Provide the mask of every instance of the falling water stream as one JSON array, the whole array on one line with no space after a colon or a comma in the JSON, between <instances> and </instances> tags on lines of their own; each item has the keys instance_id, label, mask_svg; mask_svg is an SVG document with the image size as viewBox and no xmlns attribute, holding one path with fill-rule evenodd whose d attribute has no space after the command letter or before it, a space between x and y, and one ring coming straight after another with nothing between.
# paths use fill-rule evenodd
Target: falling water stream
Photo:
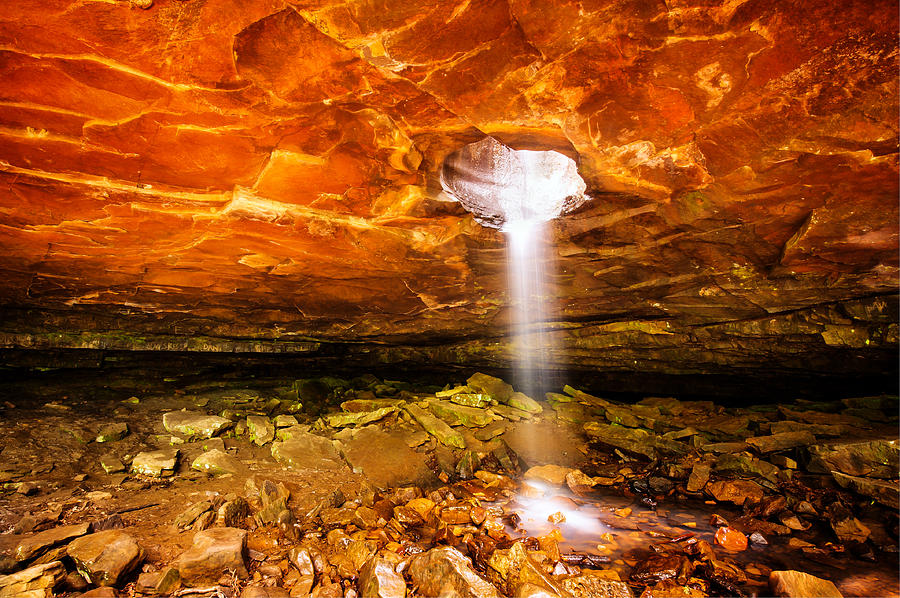
<instances>
[{"instance_id":1,"label":"falling water stream","mask_svg":"<svg viewBox=\"0 0 900 598\"><path fill-rule=\"evenodd\" d=\"M507 239L507 259L508 283L513 305L513 315L512 342L515 359L514 386L531 397L539 397L545 386L543 377L550 355L549 336L544 327L548 320L550 305L547 289L548 263L548 223L536 219L507 222L503 229Z\"/></svg>"}]
</instances>

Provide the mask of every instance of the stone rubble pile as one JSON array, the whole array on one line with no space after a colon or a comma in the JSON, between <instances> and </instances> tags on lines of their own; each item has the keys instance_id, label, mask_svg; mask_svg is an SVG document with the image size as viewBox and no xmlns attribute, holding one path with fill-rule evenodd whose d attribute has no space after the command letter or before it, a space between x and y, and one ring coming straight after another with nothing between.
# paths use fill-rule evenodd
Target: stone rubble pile
<instances>
[{"instance_id":1,"label":"stone rubble pile","mask_svg":"<svg viewBox=\"0 0 900 598\"><path fill-rule=\"evenodd\" d=\"M0 596L127 595L382 597L457 595L475 598L726 596L841 596L834 582L789 567L775 568L765 555L779 551L813 562L872 562L897 553L898 471L900 448L896 432L897 397L857 397L838 402L724 408L710 402L651 397L632 404L604 399L567 386L536 401L498 378L478 373L462 383L431 389L369 377L305 379L269 395L248 390L202 390L178 399L193 408L162 410L138 399L116 410L145 410L157 418L149 435L137 420L102 424L97 434L83 433L83 454L96 454L96 465L59 509L22 513L0 554ZM11 462L0 471L4 496L22 501L54 489L40 480L53 470ZM530 429L569 430L575 440L566 450L552 448L560 438L537 438L546 449L537 463L516 431ZM166 519L151 523L178 541L152 545L146 519L126 526L130 514L168 508ZM566 526L586 516L606 529L576 548ZM100 514L96 507L122 493L155 500ZM174 512L164 496L183 485L199 496ZM712 514L702 522L675 511L680 503L702 505ZM108 482L104 489L85 491L91 475ZM641 545L627 545L626 537L643 538Z\"/></svg>"}]
</instances>

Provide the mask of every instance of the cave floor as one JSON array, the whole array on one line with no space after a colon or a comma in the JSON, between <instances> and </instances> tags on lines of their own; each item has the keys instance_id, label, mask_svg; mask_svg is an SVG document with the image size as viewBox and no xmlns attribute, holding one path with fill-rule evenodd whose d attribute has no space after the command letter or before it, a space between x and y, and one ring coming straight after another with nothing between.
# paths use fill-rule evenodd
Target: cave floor
<instances>
[{"instance_id":1,"label":"cave floor","mask_svg":"<svg viewBox=\"0 0 900 598\"><path fill-rule=\"evenodd\" d=\"M495 398L505 393L488 377L478 383L450 380L443 387L384 380L369 375L347 380L327 377L303 380L65 374L8 380L0 385L0 574L0 593L21 577L32 595L327 596L437 594L451 585L459 595L608 596L800 595L771 571L800 571L831 581L844 596L898 596L897 398L885 396L726 409L711 402L650 397L636 404L612 402L568 388L537 401ZM203 552L195 538L218 528L235 531L244 547L231 561ZM74 538L102 535L108 546L136 545L140 554L85 554ZM473 570L434 548L448 545L472 560Z\"/></svg>"}]
</instances>

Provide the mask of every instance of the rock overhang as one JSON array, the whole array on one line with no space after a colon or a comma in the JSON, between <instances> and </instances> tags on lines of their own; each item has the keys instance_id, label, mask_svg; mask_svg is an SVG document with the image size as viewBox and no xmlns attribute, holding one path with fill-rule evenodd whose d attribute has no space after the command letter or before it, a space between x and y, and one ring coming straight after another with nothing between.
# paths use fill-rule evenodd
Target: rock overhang
<instances>
[{"instance_id":1,"label":"rock overhang","mask_svg":"<svg viewBox=\"0 0 900 598\"><path fill-rule=\"evenodd\" d=\"M349 341L399 348L423 347L448 362L502 362L508 314L501 238L440 197L440 165L457 149L489 135L516 149L552 149L577 159L592 202L554 225L559 272L552 282L559 317L552 327L564 342L558 365L696 371L789 364L788 369L881 368L896 351L897 229L896 20L895 7L885 2L797 9L789 4L720 6L609 2L587 9L530 2L411 4L380 12L361 5L158 1L146 11L124 3L80 5L64 12L38 4L18 4L0 11L5 90L0 105L3 251L1 292L7 346L127 345L137 337L188 336L198 348L222 342Z\"/></svg>"}]
</instances>

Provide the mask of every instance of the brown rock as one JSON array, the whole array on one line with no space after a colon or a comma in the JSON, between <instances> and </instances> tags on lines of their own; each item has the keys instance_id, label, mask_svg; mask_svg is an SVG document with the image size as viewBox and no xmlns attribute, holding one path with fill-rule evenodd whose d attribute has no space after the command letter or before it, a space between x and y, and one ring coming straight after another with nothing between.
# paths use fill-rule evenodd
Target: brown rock
<instances>
[{"instance_id":1,"label":"brown rock","mask_svg":"<svg viewBox=\"0 0 900 598\"><path fill-rule=\"evenodd\" d=\"M82 536L88 533L90 529L90 523L84 523L75 525L61 526L35 534L19 541L14 553L17 560L22 562L30 560L51 548L68 542L75 538Z\"/></svg>"},{"instance_id":2,"label":"brown rock","mask_svg":"<svg viewBox=\"0 0 900 598\"><path fill-rule=\"evenodd\" d=\"M362 596L376 598L404 598L406 594L406 585L403 577L396 572L392 563L384 558L373 557L366 562L359 573L359 589Z\"/></svg>"},{"instance_id":3,"label":"brown rock","mask_svg":"<svg viewBox=\"0 0 900 598\"><path fill-rule=\"evenodd\" d=\"M769 586L774 596L793 598L842 598L842 594L832 582L798 571L787 570L789 571L772 571L769 578Z\"/></svg>"},{"instance_id":4,"label":"brown rock","mask_svg":"<svg viewBox=\"0 0 900 598\"><path fill-rule=\"evenodd\" d=\"M144 556L144 551L131 536L121 530L114 529L83 536L72 541L67 548L67 554L75 563L78 570L89 583L102 586L114 586L140 563Z\"/></svg>"},{"instance_id":5,"label":"brown rock","mask_svg":"<svg viewBox=\"0 0 900 598\"><path fill-rule=\"evenodd\" d=\"M420 593L426 596L437 596L452 593L462 598L499 598L500 596L496 588L477 574L472 568L471 561L454 548L449 546L434 548L411 559L408 570L411 581L417 586Z\"/></svg>"},{"instance_id":6,"label":"brown rock","mask_svg":"<svg viewBox=\"0 0 900 598\"><path fill-rule=\"evenodd\" d=\"M245 564L246 530L225 527L221 528L211 528L194 534L192 546L178 557L175 564L185 585L195 585L205 583L214 583L227 571L231 571L241 578L246 577L248 573Z\"/></svg>"},{"instance_id":7,"label":"brown rock","mask_svg":"<svg viewBox=\"0 0 900 598\"><path fill-rule=\"evenodd\" d=\"M674 580L681 584L685 583L693 569L692 565L686 557L678 555L655 555L638 562L633 568L630 577L632 581L644 584L650 584L662 581Z\"/></svg>"},{"instance_id":8,"label":"brown rock","mask_svg":"<svg viewBox=\"0 0 900 598\"><path fill-rule=\"evenodd\" d=\"M717 501L724 502L731 502L739 506L748 501L752 503L759 502L764 496L762 488L757 483L747 480L722 480L707 484L706 489Z\"/></svg>"}]
</instances>

